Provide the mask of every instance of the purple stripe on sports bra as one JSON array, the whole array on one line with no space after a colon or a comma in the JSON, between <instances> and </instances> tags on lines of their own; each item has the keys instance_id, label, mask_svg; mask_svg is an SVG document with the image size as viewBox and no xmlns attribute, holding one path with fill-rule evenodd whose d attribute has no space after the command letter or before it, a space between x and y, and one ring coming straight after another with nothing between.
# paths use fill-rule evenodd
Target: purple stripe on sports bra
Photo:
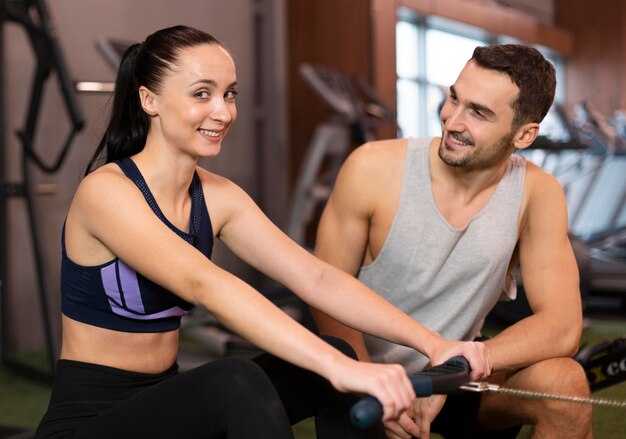
<instances>
[{"instance_id":1,"label":"purple stripe on sports bra","mask_svg":"<svg viewBox=\"0 0 626 439\"><path fill-rule=\"evenodd\" d=\"M118 286L116 271L116 263L105 266L101 270L101 276L105 292L108 298L112 300L117 303L122 303L121 296L119 291Z\"/></svg>"},{"instance_id":2,"label":"purple stripe on sports bra","mask_svg":"<svg viewBox=\"0 0 626 439\"><path fill-rule=\"evenodd\" d=\"M118 315L136 320L150 320L171 317L176 317L183 316L186 312L182 309L176 306L160 312L149 314L137 314L129 311L121 307L117 304L110 300L109 301L113 312Z\"/></svg>"},{"instance_id":3,"label":"purple stripe on sports bra","mask_svg":"<svg viewBox=\"0 0 626 439\"><path fill-rule=\"evenodd\" d=\"M145 314L145 311L141 296L136 272L119 259L116 263L119 268L119 276L126 307L129 310L141 314Z\"/></svg>"},{"instance_id":4,"label":"purple stripe on sports bra","mask_svg":"<svg viewBox=\"0 0 626 439\"><path fill-rule=\"evenodd\" d=\"M145 314L145 310L141 298L136 272L121 261L116 262L101 269L101 277L103 282L103 286L113 313L121 316L138 320L150 320L162 318L183 316L187 312L179 307L175 306L160 312ZM122 286L122 292L119 291L116 269L116 266L119 266L120 285ZM126 307L122 306L121 294L123 294L125 299Z\"/></svg>"}]
</instances>

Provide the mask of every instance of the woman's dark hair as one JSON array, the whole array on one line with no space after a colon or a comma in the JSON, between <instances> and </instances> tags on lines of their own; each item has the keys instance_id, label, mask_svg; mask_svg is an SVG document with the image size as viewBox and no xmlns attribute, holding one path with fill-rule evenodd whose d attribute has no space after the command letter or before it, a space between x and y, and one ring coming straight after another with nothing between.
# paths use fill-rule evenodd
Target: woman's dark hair
<instances>
[{"instance_id":1,"label":"woman's dark hair","mask_svg":"<svg viewBox=\"0 0 626 439\"><path fill-rule=\"evenodd\" d=\"M531 47L513 44L505 44L480 47L476 48L471 59L483 68L499 71L508 75L512 82L516 84L519 89L519 94L513 105L514 115L513 126L518 127L529 122L541 123L553 103L556 85L555 69L551 63L537 50Z\"/></svg>"},{"instance_id":2,"label":"woman's dark hair","mask_svg":"<svg viewBox=\"0 0 626 439\"><path fill-rule=\"evenodd\" d=\"M141 107L138 90L141 85L156 93L160 92L163 80L168 70L172 70L176 64L181 50L203 44L220 44L218 40L209 34L194 28L180 25L157 31L147 37L143 43L130 46L123 55L117 74L109 124L85 171L85 176L94 169L96 163L105 151L104 160L107 163L139 153L145 146L149 124L148 116Z\"/></svg>"}]
</instances>

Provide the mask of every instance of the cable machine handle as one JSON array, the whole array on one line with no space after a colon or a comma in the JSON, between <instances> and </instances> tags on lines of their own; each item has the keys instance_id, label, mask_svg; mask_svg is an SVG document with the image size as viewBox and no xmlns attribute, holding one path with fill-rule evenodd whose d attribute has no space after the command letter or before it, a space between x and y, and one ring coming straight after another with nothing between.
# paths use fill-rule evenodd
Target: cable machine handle
<instances>
[{"instance_id":1,"label":"cable machine handle","mask_svg":"<svg viewBox=\"0 0 626 439\"><path fill-rule=\"evenodd\" d=\"M468 361L464 357L458 356L450 359L446 362L425 371L416 373L409 376L417 397L426 397L435 394L449 394L459 392L459 386L467 383L470 379L469 375L470 369ZM383 415L383 408L380 402L374 396L366 396L352 406L349 414L350 420L354 426L365 429L371 426L381 419Z\"/></svg>"}]
</instances>

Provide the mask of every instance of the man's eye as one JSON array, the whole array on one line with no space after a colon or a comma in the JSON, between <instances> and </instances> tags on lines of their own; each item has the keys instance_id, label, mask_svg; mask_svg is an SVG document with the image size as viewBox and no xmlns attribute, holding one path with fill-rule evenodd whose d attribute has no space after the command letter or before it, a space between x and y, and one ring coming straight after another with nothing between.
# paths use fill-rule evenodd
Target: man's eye
<instances>
[{"instance_id":1,"label":"man's eye","mask_svg":"<svg viewBox=\"0 0 626 439\"><path fill-rule=\"evenodd\" d=\"M473 108L472 112L477 118L484 119L484 115L480 110L474 109Z\"/></svg>"}]
</instances>

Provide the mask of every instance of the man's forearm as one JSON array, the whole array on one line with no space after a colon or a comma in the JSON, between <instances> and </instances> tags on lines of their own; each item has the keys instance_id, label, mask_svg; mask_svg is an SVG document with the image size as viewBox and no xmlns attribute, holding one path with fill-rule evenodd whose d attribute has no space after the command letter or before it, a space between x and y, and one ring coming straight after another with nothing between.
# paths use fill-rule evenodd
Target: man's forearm
<instances>
[{"instance_id":1,"label":"man's forearm","mask_svg":"<svg viewBox=\"0 0 626 439\"><path fill-rule=\"evenodd\" d=\"M582 319L574 317L563 320L551 315L538 313L519 321L485 342L494 368L493 373L502 373L511 372L549 358L562 357L569 357L575 354L578 349L582 327Z\"/></svg>"}]
</instances>

